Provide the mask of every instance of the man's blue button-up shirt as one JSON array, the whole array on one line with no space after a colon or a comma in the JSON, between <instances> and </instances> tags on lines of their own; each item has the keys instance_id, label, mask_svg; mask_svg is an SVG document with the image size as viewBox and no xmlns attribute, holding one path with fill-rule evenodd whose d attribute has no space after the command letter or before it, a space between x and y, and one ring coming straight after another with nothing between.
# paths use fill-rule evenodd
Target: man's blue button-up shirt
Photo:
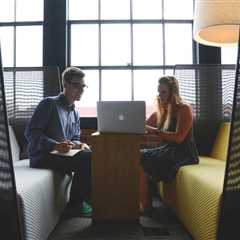
<instances>
[{"instance_id":1,"label":"man's blue button-up shirt","mask_svg":"<svg viewBox=\"0 0 240 240\"><path fill-rule=\"evenodd\" d=\"M76 144L80 144L80 118L79 114L75 109L74 104L70 106L63 92L60 95L52 97L48 97L41 101L35 110L33 115L25 131L25 136L28 142L28 153L30 160L30 166L37 166L37 163L43 161L48 161L47 156L49 152L53 150L54 145L65 140L70 140Z\"/></svg>"}]
</instances>

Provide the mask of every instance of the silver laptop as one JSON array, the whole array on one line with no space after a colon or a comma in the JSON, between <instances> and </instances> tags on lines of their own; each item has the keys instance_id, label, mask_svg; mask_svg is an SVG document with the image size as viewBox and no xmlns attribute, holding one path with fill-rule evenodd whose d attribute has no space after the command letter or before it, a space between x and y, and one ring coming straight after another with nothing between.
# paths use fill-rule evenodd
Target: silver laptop
<instances>
[{"instance_id":1,"label":"silver laptop","mask_svg":"<svg viewBox=\"0 0 240 240\"><path fill-rule=\"evenodd\" d=\"M130 133L143 134L145 131L145 102L143 101L101 101L97 103L97 108L98 130L99 132L126 133Z\"/></svg>"}]
</instances>

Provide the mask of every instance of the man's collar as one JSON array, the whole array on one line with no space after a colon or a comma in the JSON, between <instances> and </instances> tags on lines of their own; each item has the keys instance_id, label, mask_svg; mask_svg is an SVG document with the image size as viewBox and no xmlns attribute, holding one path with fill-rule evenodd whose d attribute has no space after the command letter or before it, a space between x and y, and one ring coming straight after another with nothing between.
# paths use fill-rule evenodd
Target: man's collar
<instances>
[{"instance_id":1,"label":"man's collar","mask_svg":"<svg viewBox=\"0 0 240 240\"><path fill-rule=\"evenodd\" d=\"M57 96L59 96L59 100L61 104L65 109L69 111L73 111L75 107L74 103L70 105L69 104L69 103L66 97L63 93L61 93Z\"/></svg>"}]
</instances>

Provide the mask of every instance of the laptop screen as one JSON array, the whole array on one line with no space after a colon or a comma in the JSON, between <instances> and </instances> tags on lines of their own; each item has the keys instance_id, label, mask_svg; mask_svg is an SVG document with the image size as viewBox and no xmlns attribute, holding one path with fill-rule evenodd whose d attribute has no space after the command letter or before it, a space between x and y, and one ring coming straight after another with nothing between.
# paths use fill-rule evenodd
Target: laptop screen
<instances>
[{"instance_id":1,"label":"laptop screen","mask_svg":"<svg viewBox=\"0 0 240 240\"><path fill-rule=\"evenodd\" d=\"M146 115L145 102L143 101L101 101L97 103L97 109L98 127L98 131L101 132L124 133L129 133L144 134L145 130L145 119Z\"/></svg>"}]
</instances>

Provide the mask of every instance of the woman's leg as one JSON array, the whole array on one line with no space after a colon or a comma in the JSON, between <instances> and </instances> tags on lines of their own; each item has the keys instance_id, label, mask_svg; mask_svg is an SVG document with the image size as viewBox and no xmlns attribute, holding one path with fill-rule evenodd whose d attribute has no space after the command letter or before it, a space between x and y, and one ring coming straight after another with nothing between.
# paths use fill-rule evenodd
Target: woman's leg
<instances>
[{"instance_id":1,"label":"woman's leg","mask_svg":"<svg viewBox=\"0 0 240 240\"><path fill-rule=\"evenodd\" d=\"M166 166L164 159L159 158L159 148L154 148L150 149L143 149L141 150L141 154L140 165L141 163L140 172L140 201L142 209L151 209L152 207L152 200L154 192L154 188L155 180L158 176L161 180L161 177L165 174L165 164Z\"/></svg>"},{"instance_id":2,"label":"woman's leg","mask_svg":"<svg viewBox=\"0 0 240 240\"><path fill-rule=\"evenodd\" d=\"M151 200L150 192L148 186L149 180L147 176L146 176L142 167L140 165L139 169L140 173L140 211L143 212L145 211L143 210L150 209L152 207Z\"/></svg>"}]
</instances>

